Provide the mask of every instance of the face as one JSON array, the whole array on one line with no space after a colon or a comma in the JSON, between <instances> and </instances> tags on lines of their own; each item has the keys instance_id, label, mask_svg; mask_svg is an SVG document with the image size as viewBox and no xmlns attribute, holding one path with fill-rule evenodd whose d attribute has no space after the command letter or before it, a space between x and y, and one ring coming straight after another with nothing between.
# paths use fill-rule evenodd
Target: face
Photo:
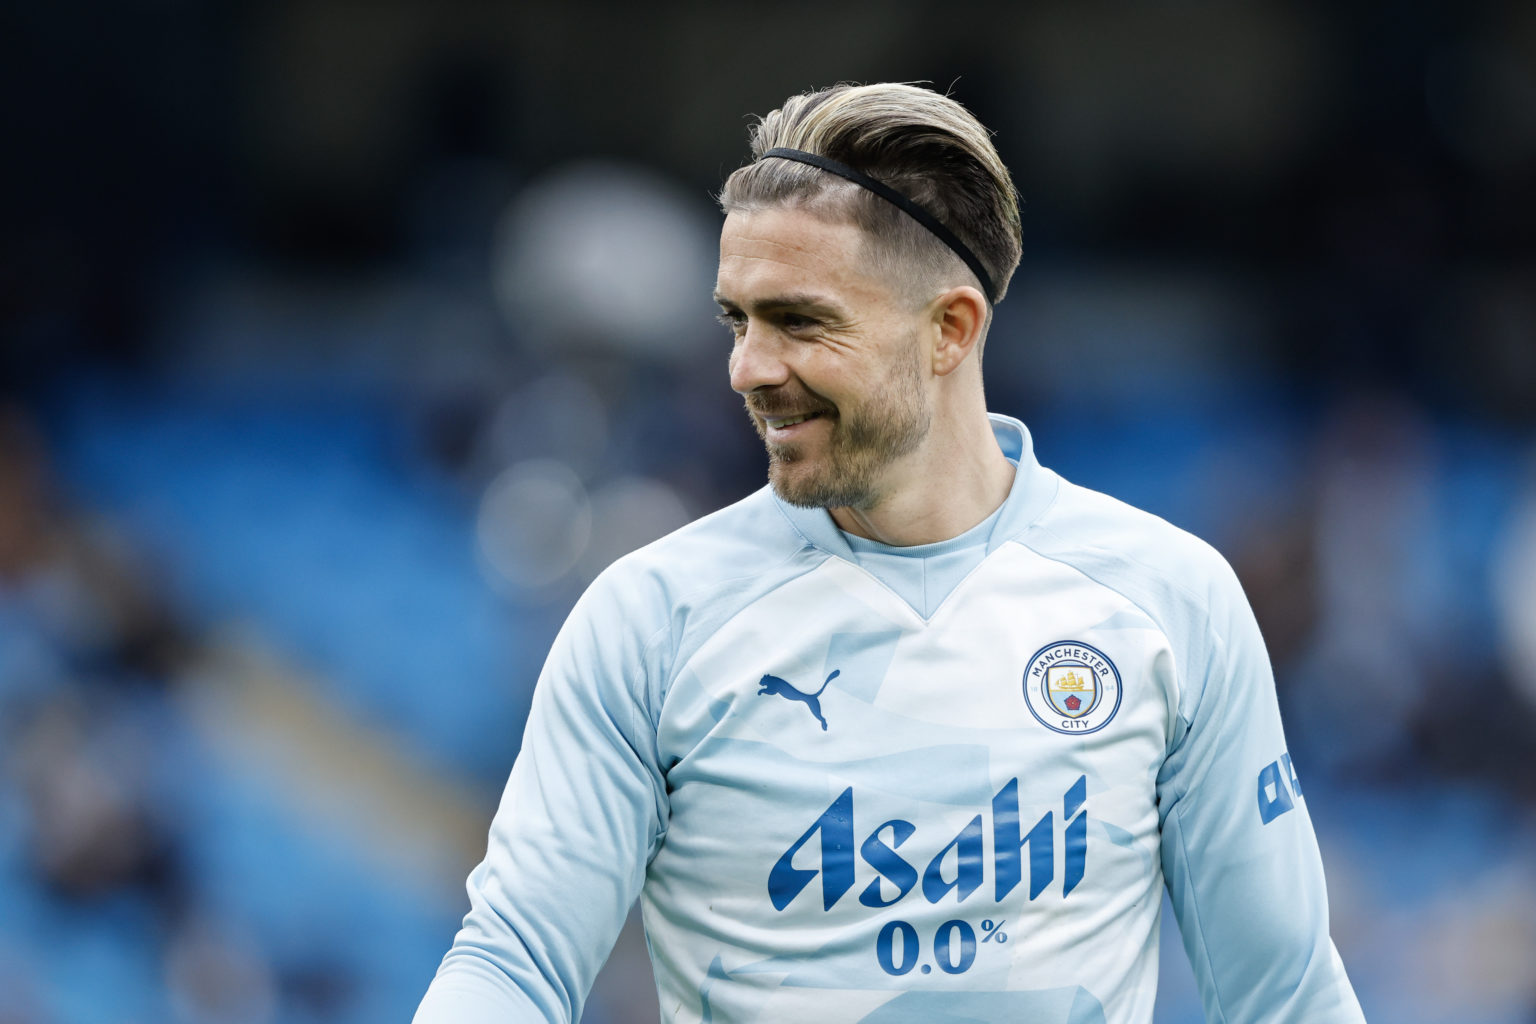
<instances>
[{"instance_id":1,"label":"face","mask_svg":"<svg viewBox=\"0 0 1536 1024\"><path fill-rule=\"evenodd\" d=\"M853 224L823 221L804 211L786 208L729 213L723 230L716 297L734 340L730 364L732 388L743 395L748 414L769 451L769 481L782 499L799 506L871 508L883 498L902 459L918 450L928 435L932 418L924 371L922 317L861 259L863 232Z\"/></svg>"}]
</instances>

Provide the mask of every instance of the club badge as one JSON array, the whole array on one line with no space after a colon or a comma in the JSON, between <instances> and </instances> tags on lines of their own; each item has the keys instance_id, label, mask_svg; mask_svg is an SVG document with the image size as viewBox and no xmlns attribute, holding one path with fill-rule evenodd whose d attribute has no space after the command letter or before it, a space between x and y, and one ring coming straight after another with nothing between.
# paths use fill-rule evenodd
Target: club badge
<instances>
[{"instance_id":1,"label":"club badge","mask_svg":"<svg viewBox=\"0 0 1536 1024\"><path fill-rule=\"evenodd\" d=\"M1025 699L1033 715L1049 729L1067 735L1092 733L1104 727L1118 711L1122 695L1122 684L1118 671L1108 657L1094 647L1076 641L1061 641L1045 646L1031 658L1024 673L1023 688Z\"/></svg>"}]
</instances>

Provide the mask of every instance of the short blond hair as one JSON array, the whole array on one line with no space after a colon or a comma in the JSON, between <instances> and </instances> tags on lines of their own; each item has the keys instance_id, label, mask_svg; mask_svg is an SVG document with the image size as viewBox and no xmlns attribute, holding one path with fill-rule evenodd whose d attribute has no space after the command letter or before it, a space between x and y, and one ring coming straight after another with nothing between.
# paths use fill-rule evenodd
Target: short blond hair
<instances>
[{"instance_id":1,"label":"short blond hair","mask_svg":"<svg viewBox=\"0 0 1536 1024\"><path fill-rule=\"evenodd\" d=\"M850 220L869 234L872 255L898 280L910 286L940 280L974 282L984 293L987 289L948 245L894 204L860 186L807 164L763 156L776 146L797 149L840 162L900 192L950 229L976 256L991 278L996 292L985 296L991 304L1001 300L1021 256L1022 240L1018 193L985 128L961 103L928 89L902 82L840 86L794 96L756 123L749 134L754 161L730 174L718 198L725 213L793 205L823 216Z\"/></svg>"}]
</instances>

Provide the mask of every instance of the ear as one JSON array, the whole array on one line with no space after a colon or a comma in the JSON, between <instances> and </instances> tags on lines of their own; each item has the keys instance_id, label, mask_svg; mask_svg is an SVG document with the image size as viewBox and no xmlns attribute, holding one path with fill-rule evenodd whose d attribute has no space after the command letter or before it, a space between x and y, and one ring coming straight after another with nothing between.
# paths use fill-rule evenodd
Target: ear
<instances>
[{"instance_id":1,"label":"ear","mask_svg":"<svg viewBox=\"0 0 1536 1024\"><path fill-rule=\"evenodd\" d=\"M956 286L935 299L931 309L936 341L932 354L932 368L935 375L946 376L961 366L976 349L985 333L988 310L986 300L976 288L969 286Z\"/></svg>"}]
</instances>

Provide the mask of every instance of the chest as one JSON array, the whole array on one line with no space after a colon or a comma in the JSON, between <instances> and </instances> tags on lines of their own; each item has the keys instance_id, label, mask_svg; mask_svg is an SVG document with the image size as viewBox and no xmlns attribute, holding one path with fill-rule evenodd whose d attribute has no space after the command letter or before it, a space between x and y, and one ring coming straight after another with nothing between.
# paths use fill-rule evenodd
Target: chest
<instances>
[{"instance_id":1,"label":"chest","mask_svg":"<svg viewBox=\"0 0 1536 1024\"><path fill-rule=\"evenodd\" d=\"M860 568L834 559L746 609L709 637L679 671L665 703L658 737L670 792L669 857L687 860L688 872L760 900L766 893L780 910L799 903L827 910L846 901L877 907L903 898L953 902L1069 888L1090 820L1155 849L1155 780L1176 703L1176 668L1164 637L1146 613L1070 568L1020 549L995 552L926 620Z\"/></svg>"}]
</instances>

